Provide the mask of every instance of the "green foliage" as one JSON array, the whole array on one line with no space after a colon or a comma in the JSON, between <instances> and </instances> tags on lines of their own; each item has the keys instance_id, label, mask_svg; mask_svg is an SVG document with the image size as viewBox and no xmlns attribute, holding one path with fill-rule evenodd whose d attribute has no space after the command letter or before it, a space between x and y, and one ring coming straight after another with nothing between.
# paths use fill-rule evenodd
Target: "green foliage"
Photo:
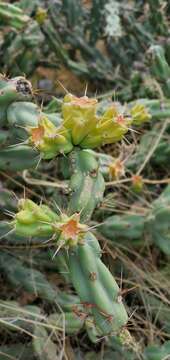
<instances>
[{"instance_id":1,"label":"green foliage","mask_svg":"<svg viewBox=\"0 0 170 360\"><path fill-rule=\"evenodd\" d=\"M2 3L1 8L1 20L11 26L11 31L4 32L4 37L0 49L2 53L1 65L14 76L23 73L32 74L39 65L59 69L63 65L81 78L92 80L99 87L112 89L113 84L124 100L139 96L145 97L149 94L153 94L156 90L146 84L151 77L145 70L141 79L140 69L144 70L145 65L153 62L154 73L167 62L168 67L168 61L164 59L164 49L159 55L156 49L161 48L163 39L165 46L166 57L168 53L168 38L169 34L168 23L169 8L166 0L163 6L161 0L155 2L149 0L145 3L141 1L136 1L127 4L124 0L120 2L113 0L100 0L94 1L89 6L80 1L59 1L47 2L43 0L34 0L30 1L20 0L14 5ZM147 60L147 49L154 44L152 50L154 55ZM165 79L165 93L168 94L168 80ZM16 31L23 28L22 32ZM5 14L8 14L7 22ZM144 87L140 87L142 81ZM81 22L81 27L77 25Z\"/></svg>"},{"instance_id":2,"label":"green foliage","mask_svg":"<svg viewBox=\"0 0 170 360\"><path fill-rule=\"evenodd\" d=\"M146 349L144 353L144 359L151 360L157 360L168 359L168 358L170 355L170 343L168 340L164 345L160 346L156 345L150 346L147 348Z\"/></svg>"}]
</instances>

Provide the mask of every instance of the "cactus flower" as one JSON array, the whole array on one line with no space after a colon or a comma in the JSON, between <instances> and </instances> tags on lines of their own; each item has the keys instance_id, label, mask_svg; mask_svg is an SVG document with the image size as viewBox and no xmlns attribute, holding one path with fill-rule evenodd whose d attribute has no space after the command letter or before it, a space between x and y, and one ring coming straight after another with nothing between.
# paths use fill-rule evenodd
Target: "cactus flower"
<instances>
[{"instance_id":1,"label":"cactus flower","mask_svg":"<svg viewBox=\"0 0 170 360\"><path fill-rule=\"evenodd\" d=\"M86 233L88 229L87 225L83 224L80 223L80 214L78 213L76 213L69 217L65 214L61 214L61 218L60 219L56 224L56 228L60 233L59 241L66 243L64 244L70 246L74 246L83 238L85 231Z\"/></svg>"}]
</instances>

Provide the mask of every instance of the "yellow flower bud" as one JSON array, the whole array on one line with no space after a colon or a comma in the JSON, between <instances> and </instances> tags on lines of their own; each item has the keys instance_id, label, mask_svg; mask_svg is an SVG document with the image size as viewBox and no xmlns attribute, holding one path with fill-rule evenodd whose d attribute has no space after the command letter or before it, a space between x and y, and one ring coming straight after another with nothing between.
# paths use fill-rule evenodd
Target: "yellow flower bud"
<instances>
[{"instance_id":1,"label":"yellow flower bud","mask_svg":"<svg viewBox=\"0 0 170 360\"><path fill-rule=\"evenodd\" d=\"M70 130L73 144L76 145L80 144L80 143L90 131L95 128L97 121L96 113L97 101L96 99L90 99L86 96L81 97L79 98L74 96L70 94L67 94L64 98L62 107L63 123L64 127Z\"/></svg>"}]
</instances>

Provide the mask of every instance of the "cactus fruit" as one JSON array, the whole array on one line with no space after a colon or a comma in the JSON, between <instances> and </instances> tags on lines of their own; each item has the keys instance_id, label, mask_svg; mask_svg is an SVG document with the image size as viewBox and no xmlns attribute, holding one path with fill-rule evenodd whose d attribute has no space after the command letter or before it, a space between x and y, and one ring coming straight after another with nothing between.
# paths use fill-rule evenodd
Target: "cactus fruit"
<instances>
[{"instance_id":1,"label":"cactus fruit","mask_svg":"<svg viewBox=\"0 0 170 360\"><path fill-rule=\"evenodd\" d=\"M97 100L95 99L90 99L86 96L79 98L76 97L70 94L67 94L64 98L62 107L63 123L65 127L66 128L71 130L72 141L74 145L79 145L88 133L93 130L97 122L96 115Z\"/></svg>"},{"instance_id":2,"label":"cactus fruit","mask_svg":"<svg viewBox=\"0 0 170 360\"><path fill-rule=\"evenodd\" d=\"M139 193L143 190L143 185L144 185L142 177L139 175L133 175L132 178L132 182L131 187L134 192Z\"/></svg>"},{"instance_id":3,"label":"cactus fruit","mask_svg":"<svg viewBox=\"0 0 170 360\"><path fill-rule=\"evenodd\" d=\"M19 207L19 211L15 216L15 218L11 225L14 227L16 234L21 235L31 236L44 235L53 235L54 231L53 228L53 224L57 219L57 215L50 210L46 205L39 205L39 206L32 201L27 199L20 199L18 207Z\"/></svg>"},{"instance_id":4,"label":"cactus fruit","mask_svg":"<svg viewBox=\"0 0 170 360\"><path fill-rule=\"evenodd\" d=\"M42 158L47 159L51 159L53 158L60 153L68 153L72 150L73 146L71 142L70 134L69 133L67 129L61 126L62 127L55 127L55 126L47 117L44 117L40 118L39 123L37 127L32 127L28 128L28 132L30 133L29 142L31 146L36 148L40 153Z\"/></svg>"},{"instance_id":5,"label":"cactus fruit","mask_svg":"<svg viewBox=\"0 0 170 360\"><path fill-rule=\"evenodd\" d=\"M39 206L32 201L28 199L20 199L18 206L19 210L17 214L16 212L15 218L11 224L14 229L16 234L20 236L29 236L33 237L38 236L51 236L57 239L59 244L61 243L65 246L75 246L81 239L87 231L87 226L79 222L80 216L78 213L74 214L70 217L63 213L58 216L47 206L42 204Z\"/></svg>"},{"instance_id":6,"label":"cactus fruit","mask_svg":"<svg viewBox=\"0 0 170 360\"><path fill-rule=\"evenodd\" d=\"M129 115L123 115L123 108L119 108L115 103L105 111L103 115L99 116L96 114L97 108L97 99L90 99L86 96L78 98L68 93L63 100L62 111L63 121L64 127L70 129L72 138L73 145L79 145L83 148L95 148L107 144L114 143L121 140L128 131L131 123L138 125L151 119L151 115L149 113L146 109L144 105L137 104L131 108Z\"/></svg>"},{"instance_id":7,"label":"cactus fruit","mask_svg":"<svg viewBox=\"0 0 170 360\"><path fill-rule=\"evenodd\" d=\"M130 108L136 105L141 104L139 105L144 105L146 109L148 109L149 114L150 114L152 119L154 120L158 120L168 118L170 115L170 100L165 98L166 99L161 100L157 99L138 99L137 101L133 101L129 103L129 106Z\"/></svg>"},{"instance_id":8,"label":"cactus fruit","mask_svg":"<svg viewBox=\"0 0 170 360\"><path fill-rule=\"evenodd\" d=\"M80 144L82 148L93 148L98 147L102 145L113 143L120 141L128 131L129 130L129 126L132 122L132 119L130 117L126 117L113 105L112 107L108 108L102 116L98 118L98 120L95 128L91 131L89 133Z\"/></svg>"}]
</instances>

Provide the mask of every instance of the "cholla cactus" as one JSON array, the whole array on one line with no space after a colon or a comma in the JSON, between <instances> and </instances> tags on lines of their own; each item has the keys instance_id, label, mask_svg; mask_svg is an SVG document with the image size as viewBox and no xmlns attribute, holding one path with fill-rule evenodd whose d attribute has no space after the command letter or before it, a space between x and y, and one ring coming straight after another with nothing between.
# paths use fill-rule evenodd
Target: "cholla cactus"
<instances>
[{"instance_id":1,"label":"cholla cactus","mask_svg":"<svg viewBox=\"0 0 170 360\"><path fill-rule=\"evenodd\" d=\"M105 182L97 161L90 149L103 144L112 143L121 140L136 119L128 110L126 115L114 104L101 115L97 115L97 99L78 98L70 94L66 95L62 103L62 113L60 117L55 114L46 114L30 101L24 101L26 96L32 94L31 85L24 79L9 80L4 78L2 81L3 90L0 97L0 104L7 119L10 133L13 128L23 124L25 146L29 155L25 155L25 168L27 168L27 157L35 150L43 159L55 159L57 155L64 155L68 161L68 165L70 180L67 184L68 198L68 210L64 213L57 214L46 205L37 205L30 199L19 200L18 211L10 225L12 229L18 236L31 237L38 237L45 236L56 245L55 256L61 250L68 255L67 265L72 283L82 303L85 318L91 318L98 335L117 334L126 325L128 318L122 299L120 290L113 276L103 263L101 259L101 250L97 238L91 233L88 222L94 210L102 201L105 188ZM148 121L148 114L142 106L142 123L145 117ZM20 145L18 146L17 160L19 161ZM17 145L10 147L10 151L17 149ZM2 150L8 151L8 148Z\"/></svg>"}]
</instances>

